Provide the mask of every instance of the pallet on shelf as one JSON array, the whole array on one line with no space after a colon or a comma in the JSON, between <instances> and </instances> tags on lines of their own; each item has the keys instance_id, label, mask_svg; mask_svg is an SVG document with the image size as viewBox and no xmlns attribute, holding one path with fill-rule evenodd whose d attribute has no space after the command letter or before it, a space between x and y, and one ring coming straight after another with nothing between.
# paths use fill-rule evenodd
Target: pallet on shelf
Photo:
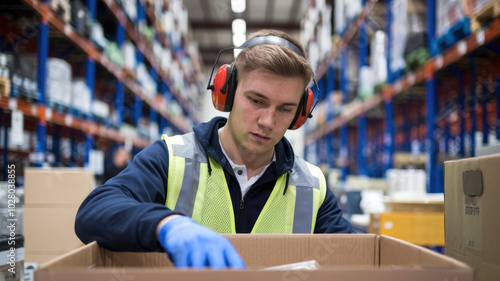
<instances>
[{"instance_id":1,"label":"pallet on shelf","mask_svg":"<svg viewBox=\"0 0 500 281\"><path fill-rule=\"evenodd\" d=\"M468 36L471 32L471 24L469 18L464 17L459 21L452 26L451 26L449 30L444 33L441 37L435 39L432 43L431 52L433 56L441 53L445 50L454 45L459 41L464 38Z\"/></svg>"},{"instance_id":2,"label":"pallet on shelf","mask_svg":"<svg viewBox=\"0 0 500 281\"><path fill-rule=\"evenodd\" d=\"M480 29L487 23L498 17L500 14L500 0L492 0L492 1L486 4L480 9L472 14L471 19L470 18L472 31L474 32Z\"/></svg>"}]
</instances>

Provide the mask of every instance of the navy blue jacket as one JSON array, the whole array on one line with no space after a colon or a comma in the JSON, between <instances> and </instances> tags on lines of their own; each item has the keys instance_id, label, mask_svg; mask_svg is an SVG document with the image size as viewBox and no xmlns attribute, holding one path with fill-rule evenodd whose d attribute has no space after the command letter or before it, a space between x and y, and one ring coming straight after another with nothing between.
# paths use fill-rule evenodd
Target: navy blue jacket
<instances>
[{"instance_id":1,"label":"navy blue jacket","mask_svg":"<svg viewBox=\"0 0 500 281\"><path fill-rule=\"evenodd\" d=\"M85 243L96 241L105 248L116 251L165 251L156 240L155 231L157 224L164 218L175 213L165 206L167 185L168 165L168 150L164 141L157 141L139 152L123 171L118 175L92 191L81 205L76 216L75 231L78 237ZM240 187L231 167L220 148L217 130L225 124L226 118L216 117L209 122L196 125L193 129L202 146L206 149L207 154L215 159L224 169L233 204L237 233L250 233L279 176L292 169L294 156L292 148L288 141L284 138L275 146L276 156L276 161L271 164L264 174L249 190L242 201ZM342 212L333 193L327 188L326 197L318 213L314 233L353 233L352 227L349 222L342 217Z\"/></svg>"}]
</instances>

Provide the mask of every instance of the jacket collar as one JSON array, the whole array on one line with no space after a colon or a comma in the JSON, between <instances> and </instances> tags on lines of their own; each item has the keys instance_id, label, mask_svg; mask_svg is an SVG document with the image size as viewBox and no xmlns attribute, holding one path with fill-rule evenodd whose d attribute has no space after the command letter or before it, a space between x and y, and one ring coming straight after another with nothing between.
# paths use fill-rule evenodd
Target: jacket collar
<instances>
[{"instance_id":1,"label":"jacket collar","mask_svg":"<svg viewBox=\"0 0 500 281\"><path fill-rule=\"evenodd\" d=\"M222 151L219 144L218 129L225 125L228 119L224 117L215 117L208 122L199 124L193 127L194 134L207 154L220 164L223 167L227 167L229 164ZM276 158L276 174L281 175L292 170L294 162L294 154L293 149L287 139L284 136L279 143L275 146Z\"/></svg>"}]
</instances>

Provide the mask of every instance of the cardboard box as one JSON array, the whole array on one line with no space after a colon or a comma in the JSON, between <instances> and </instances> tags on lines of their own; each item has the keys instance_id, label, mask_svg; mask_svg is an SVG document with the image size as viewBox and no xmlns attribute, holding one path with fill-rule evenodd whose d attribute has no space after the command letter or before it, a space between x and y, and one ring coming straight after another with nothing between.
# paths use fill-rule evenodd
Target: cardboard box
<instances>
[{"instance_id":1,"label":"cardboard box","mask_svg":"<svg viewBox=\"0 0 500 281\"><path fill-rule=\"evenodd\" d=\"M462 261L477 269L477 281L500 280L500 208L498 204L500 199L500 190L499 186L500 180L500 154L495 155L444 162L445 173L445 243L446 255Z\"/></svg>"},{"instance_id":2,"label":"cardboard box","mask_svg":"<svg viewBox=\"0 0 500 281\"><path fill-rule=\"evenodd\" d=\"M36 254L55 255L59 255L78 248L84 245L75 234L74 227L77 208L57 207L51 208L45 207L39 208L35 207L25 208L25 234L26 238L25 244L27 255Z\"/></svg>"},{"instance_id":3,"label":"cardboard box","mask_svg":"<svg viewBox=\"0 0 500 281\"><path fill-rule=\"evenodd\" d=\"M42 263L82 246L83 244L76 235L74 231L74 224L77 211L81 203L95 186L93 173L83 169L61 168L52 169L38 168L25 168L25 198L23 227L25 240L26 261L31 262Z\"/></svg>"},{"instance_id":4,"label":"cardboard box","mask_svg":"<svg viewBox=\"0 0 500 281\"><path fill-rule=\"evenodd\" d=\"M431 213L393 212L389 213L371 214L369 232L377 234L386 235L407 241L422 246L445 246L444 221L444 213Z\"/></svg>"},{"instance_id":5,"label":"cardboard box","mask_svg":"<svg viewBox=\"0 0 500 281\"><path fill-rule=\"evenodd\" d=\"M43 168L25 168L25 204L45 204L56 205L79 206L83 200L95 187L94 175L90 172L84 169L66 168L53 168L49 169Z\"/></svg>"},{"instance_id":6,"label":"cardboard box","mask_svg":"<svg viewBox=\"0 0 500 281\"><path fill-rule=\"evenodd\" d=\"M104 249L94 242L43 265L35 273L35 280L40 281L74 281L87 280L98 281L121 280L237 280L241 281L252 280L264 281L269 280L368 280L373 281L402 280L415 281L419 280L432 281L452 280L457 281L473 281L473 271L469 266L453 259L421 247L393 238L371 234L339 234L309 235L305 234L287 235L261 235L238 234L227 235L246 263L247 270L178 270L173 268L165 253L140 253L112 252ZM268 267L310 260L316 260L321 268L314 271L296 271L260 270Z\"/></svg>"}]
</instances>

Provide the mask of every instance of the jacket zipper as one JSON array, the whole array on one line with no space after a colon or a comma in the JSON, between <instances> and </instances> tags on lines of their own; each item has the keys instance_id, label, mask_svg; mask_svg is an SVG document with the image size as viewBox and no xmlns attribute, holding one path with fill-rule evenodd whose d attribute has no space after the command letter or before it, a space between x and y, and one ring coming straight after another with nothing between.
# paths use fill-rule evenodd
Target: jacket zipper
<instances>
[{"instance_id":1,"label":"jacket zipper","mask_svg":"<svg viewBox=\"0 0 500 281\"><path fill-rule=\"evenodd\" d=\"M241 199L240 202L240 210L243 210L244 208L244 199Z\"/></svg>"}]
</instances>

